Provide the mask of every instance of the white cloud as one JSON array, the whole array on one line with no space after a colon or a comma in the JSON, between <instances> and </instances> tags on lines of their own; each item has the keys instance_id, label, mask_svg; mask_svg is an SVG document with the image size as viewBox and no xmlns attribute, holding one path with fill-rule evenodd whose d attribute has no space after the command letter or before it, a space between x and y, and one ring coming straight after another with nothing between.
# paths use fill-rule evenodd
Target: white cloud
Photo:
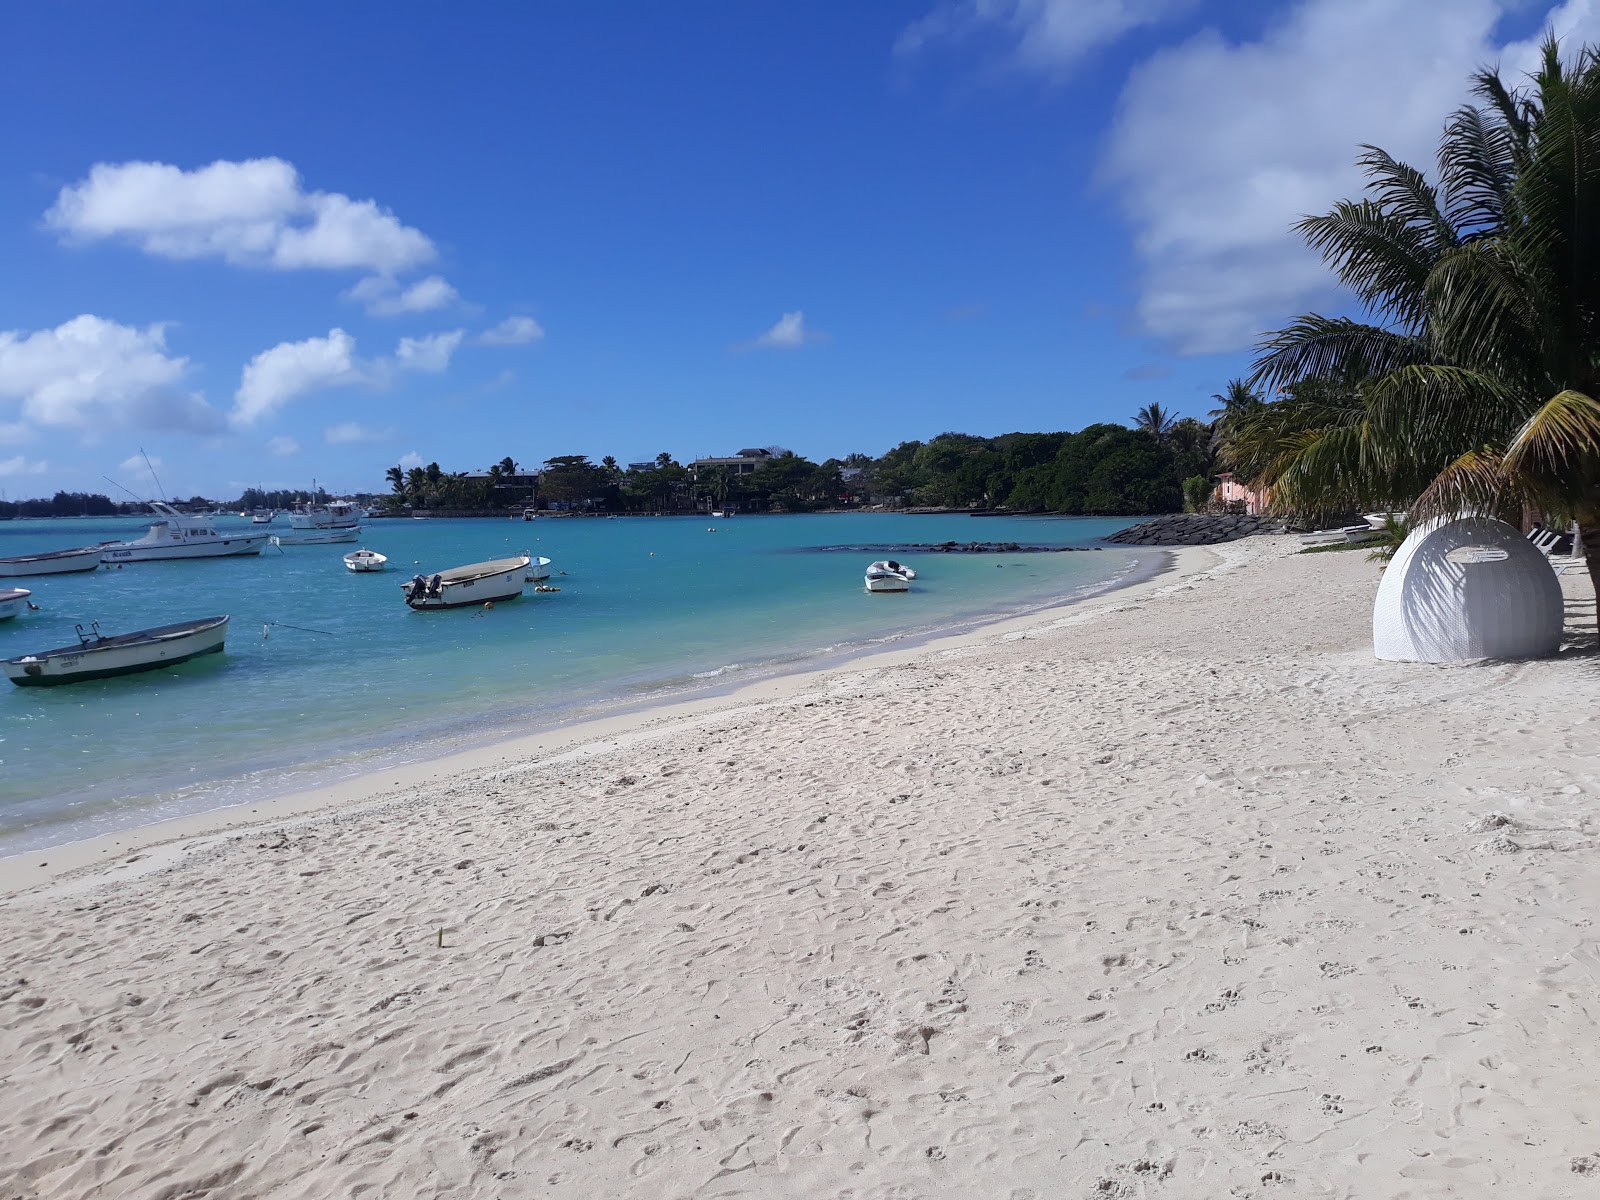
<instances>
[{"instance_id":1,"label":"white cloud","mask_svg":"<svg viewBox=\"0 0 1600 1200\"><path fill-rule=\"evenodd\" d=\"M31 461L19 455L8 459L0 460L0 477L6 477L44 474L49 470L47 461Z\"/></svg>"},{"instance_id":2,"label":"white cloud","mask_svg":"<svg viewBox=\"0 0 1600 1200\"><path fill-rule=\"evenodd\" d=\"M401 456L397 464L404 470L423 467L424 463L423 458L416 451L411 451Z\"/></svg>"},{"instance_id":3,"label":"white cloud","mask_svg":"<svg viewBox=\"0 0 1600 1200\"><path fill-rule=\"evenodd\" d=\"M45 218L48 225L74 240L116 239L128 242L149 254L176 259L218 258L237 265L278 268L366 269L389 276L433 260L437 253L431 240L370 200L354 200L344 194L304 190L294 165L275 157L238 162L218 161L191 171L157 162L98 163L84 180L62 189Z\"/></svg>"},{"instance_id":4,"label":"white cloud","mask_svg":"<svg viewBox=\"0 0 1600 1200\"><path fill-rule=\"evenodd\" d=\"M403 369L434 373L441 373L447 369L452 355L463 339L464 330L455 330L418 338L401 338L396 351L396 362Z\"/></svg>"},{"instance_id":5,"label":"white cloud","mask_svg":"<svg viewBox=\"0 0 1600 1200\"><path fill-rule=\"evenodd\" d=\"M9 447L25 444L31 444L35 439L35 431L25 423L20 422L0 422L0 448Z\"/></svg>"},{"instance_id":6,"label":"white cloud","mask_svg":"<svg viewBox=\"0 0 1600 1200\"><path fill-rule=\"evenodd\" d=\"M390 441L394 438L396 430L387 427L380 429L366 427L354 422L344 422L326 428L324 432L325 440L331 445L350 444L378 444Z\"/></svg>"},{"instance_id":7,"label":"white cloud","mask_svg":"<svg viewBox=\"0 0 1600 1200\"><path fill-rule=\"evenodd\" d=\"M1075 64L1094 49L1113 42L1134 29L1156 23L1192 5L1195 0L945 0L928 14L904 29L894 47L899 56L914 56L940 43L961 43L976 38L997 38L1005 44L1008 55L1023 66L1056 73Z\"/></svg>"},{"instance_id":8,"label":"white cloud","mask_svg":"<svg viewBox=\"0 0 1600 1200\"><path fill-rule=\"evenodd\" d=\"M355 358L355 339L340 328L333 328L325 338L315 337L296 342L284 342L255 355L244 368L230 420L237 427L247 426L272 413L294 398L311 391L372 381L372 369Z\"/></svg>"},{"instance_id":9,"label":"white cloud","mask_svg":"<svg viewBox=\"0 0 1600 1200\"><path fill-rule=\"evenodd\" d=\"M1142 266L1137 312L1143 328L1186 353L1237 351L1305 309L1338 302L1332 276L1289 228L1293 221L1360 193L1361 180L1354 163L1361 143L1374 143L1421 168L1430 169L1443 120L1468 99L1468 76L1479 66L1500 62L1505 79L1518 83L1533 65L1536 40L1502 47L1492 40L1496 24L1521 0L1467 0L1427 5L1408 0L1305 0L1272 22L1258 40L1234 44L1211 30L1155 55L1133 71L1123 92L1102 169L1134 231L1134 247ZM1593 0L1572 0L1549 13L1548 23L1574 47L1600 35L1600 6Z\"/></svg>"},{"instance_id":10,"label":"white cloud","mask_svg":"<svg viewBox=\"0 0 1600 1200\"><path fill-rule=\"evenodd\" d=\"M291 437L279 435L269 439L266 445L268 452L279 457L288 457L299 453L301 448L300 443Z\"/></svg>"},{"instance_id":11,"label":"white cloud","mask_svg":"<svg viewBox=\"0 0 1600 1200\"><path fill-rule=\"evenodd\" d=\"M785 312L773 326L751 341L748 346L755 348L780 349L792 349L820 339L820 335L806 329L803 311Z\"/></svg>"},{"instance_id":12,"label":"white cloud","mask_svg":"<svg viewBox=\"0 0 1600 1200\"><path fill-rule=\"evenodd\" d=\"M496 326L480 334L476 340L483 345L517 345L529 343L543 339L545 332L542 327L535 319L525 316L511 316Z\"/></svg>"},{"instance_id":13,"label":"white cloud","mask_svg":"<svg viewBox=\"0 0 1600 1200\"><path fill-rule=\"evenodd\" d=\"M460 298L457 290L439 275L431 275L402 289L392 277L377 275L363 279L345 294L345 298L363 303L369 314L376 316L390 316L431 311L446 307Z\"/></svg>"},{"instance_id":14,"label":"white cloud","mask_svg":"<svg viewBox=\"0 0 1600 1200\"><path fill-rule=\"evenodd\" d=\"M20 400L23 422L93 434L110 427L140 427L210 432L220 427L219 417L200 396L181 392L176 386L187 370L188 359L167 355L163 324L139 329L85 313L47 331L0 331L0 400Z\"/></svg>"}]
</instances>

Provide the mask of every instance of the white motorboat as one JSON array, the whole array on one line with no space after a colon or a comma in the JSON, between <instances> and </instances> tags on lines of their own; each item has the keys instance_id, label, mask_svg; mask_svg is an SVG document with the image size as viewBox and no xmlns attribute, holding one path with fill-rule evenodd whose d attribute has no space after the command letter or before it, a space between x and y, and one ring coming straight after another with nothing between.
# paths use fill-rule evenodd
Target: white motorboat
<instances>
[{"instance_id":1,"label":"white motorboat","mask_svg":"<svg viewBox=\"0 0 1600 1200\"><path fill-rule=\"evenodd\" d=\"M365 548L345 555L342 560L349 571L359 573L379 572L384 570L388 561L385 555Z\"/></svg>"},{"instance_id":2,"label":"white motorboat","mask_svg":"<svg viewBox=\"0 0 1600 1200\"><path fill-rule=\"evenodd\" d=\"M359 539L362 532L362 527L358 525L350 528L316 530L269 536L270 542L278 547L353 542Z\"/></svg>"},{"instance_id":3,"label":"white motorboat","mask_svg":"<svg viewBox=\"0 0 1600 1200\"><path fill-rule=\"evenodd\" d=\"M250 555L259 554L271 536L263 532L219 532L210 518L184 515L164 502L150 501L158 517L144 537L134 541L110 542L101 547L101 562L112 563Z\"/></svg>"},{"instance_id":4,"label":"white motorboat","mask_svg":"<svg viewBox=\"0 0 1600 1200\"><path fill-rule=\"evenodd\" d=\"M916 570L892 560L880 560L869 565L865 574L865 582L868 592L908 592L910 581L916 578Z\"/></svg>"},{"instance_id":5,"label":"white motorboat","mask_svg":"<svg viewBox=\"0 0 1600 1200\"><path fill-rule=\"evenodd\" d=\"M520 597L525 587L531 556L523 554L519 556L466 565L430 575L417 574L411 581L401 584L407 605L414 610L429 610L478 605Z\"/></svg>"},{"instance_id":6,"label":"white motorboat","mask_svg":"<svg viewBox=\"0 0 1600 1200\"><path fill-rule=\"evenodd\" d=\"M251 523L255 525L270 525L275 521L277 514L275 510L256 510L250 514Z\"/></svg>"},{"instance_id":7,"label":"white motorboat","mask_svg":"<svg viewBox=\"0 0 1600 1200\"><path fill-rule=\"evenodd\" d=\"M18 686L43 686L58 685L164 668L223 650L229 616L203 618L110 637L101 634L96 623L88 634L78 625L79 644L0 661L8 677Z\"/></svg>"},{"instance_id":8,"label":"white motorboat","mask_svg":"<svg viewBox=\"0 0 1600 1200\"><path fill-rule=\"evenodd\" d=\"M14 618L27 609L29 600L32 593L26 589L0 589L0 621L4 621Z\"/></svg>"},{"instance_id":9,"label":"white motorboat","mask_svg":"<svg viewBox=\"0 0 1600 1200\"><path fill-rule=\"evenodd\" d=\"M102 546L87 547L5 558L0 558L0 577L18 577L85 572L98 569L101 564Z\"/></svg>"},{"instance_id":10,"label":"white motorboat","mask_svg":"<svg viewBox=\"0 0 1600 1200\"><path fill-rule=\"evenodd\" d=\"M527 582L536 582L548 579L551 573L551 559L544 557L532 557L529 561L525 577Z\"/></svg>"},{"instance_id":11,"label":"white motorboat","mask_svg":"<svg viewBox=\"0 0 1600 1200\"><path fill-rule=\"evenodd\" d=\"M290 529L312 531L358 529L364 512L352 501L334 500L325 505L307 504L290 513Z\"/></svg>"}]
</instances>

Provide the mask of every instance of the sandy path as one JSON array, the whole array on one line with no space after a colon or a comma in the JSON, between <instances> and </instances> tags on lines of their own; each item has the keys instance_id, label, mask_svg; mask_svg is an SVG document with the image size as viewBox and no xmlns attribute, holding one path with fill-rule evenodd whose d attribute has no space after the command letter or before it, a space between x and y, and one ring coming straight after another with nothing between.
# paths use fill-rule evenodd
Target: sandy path
<instances>
[{"instance_id":1,"label":"sandy path","mask_svg":"<svg viewBox=\"0 0 1600 1200\"><path fill-rule=\"evenodd\" d=\"M1446 669L1375 663L1366 646L1375 572L1361 554L1294 556L1276 539L1230 547L1227 568L1044 630L889 668L837 671L806 694L605 758L500 769L399 796L388 807L222 839L163 874L91 891L15 897L0 905L0 1197L229 1197L1275 1197L1600 1196L1600 944L1595 802L1600 799L1600 667L1586 582L1570 586L1579 649L1550 662Z\"/></svg>"}]
</instances>

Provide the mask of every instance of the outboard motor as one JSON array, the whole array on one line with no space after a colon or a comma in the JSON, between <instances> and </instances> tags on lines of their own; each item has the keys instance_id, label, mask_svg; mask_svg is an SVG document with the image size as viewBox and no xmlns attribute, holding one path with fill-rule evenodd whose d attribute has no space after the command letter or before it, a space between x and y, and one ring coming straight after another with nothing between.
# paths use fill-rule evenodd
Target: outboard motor
<instances>
[{"instance_id":1,"label":"outboard motor","mask_svg":"<svg viewBox=\"0 0 1600 1200\"><path fill-rule=\"evenodd\" d=\"M426 581L423 575L419 574L414 576L410 584L407 595L408 601L415 601L423 598L426 592Z\"/></svg>"},{"instance_id":2,"label":"outboard motor","mask_svg":"<svg viewBox=\"0 0 1600 1200\"><path fill-rule=\"evenodd\" d=\"M440 598L442 587L442 576L436 573L429 582L427 594L429 598Z\"/></svg>"}]
</instances>

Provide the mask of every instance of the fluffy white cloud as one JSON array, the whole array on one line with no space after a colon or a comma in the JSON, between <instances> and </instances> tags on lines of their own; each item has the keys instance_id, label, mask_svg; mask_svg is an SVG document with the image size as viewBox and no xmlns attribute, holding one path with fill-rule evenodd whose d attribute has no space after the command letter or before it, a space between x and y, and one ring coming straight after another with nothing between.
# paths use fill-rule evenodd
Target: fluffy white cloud
<instances>
[{"instance_id":1,"label":"fluffy white cloud","mask_svg":"<svg viewBox=\"0 0 1600 1200\"><path fill-rule=\"evenodd\" d=\"M182 393L176 386L187 370L187 359L167 354L164 325L153 325L139 329L85 313L47 331L0 331L0 400L19 400L23 423L95 433L109 427L142 427L209 432L220 426L219 417L200 396Z\"/></svg>"},{"instance_id":2,"label":"fluffy white cloud","mask_svg":"<svg viewBox=\"0 0 1600 1200\"><path fill-rule=\"evenodd\" d=\"M46 473L49 468L47 461L31 461L19 455L8 459L0 460L0 477L8 477L28 475L38 475Z\"/></svg>"},{"instance_id":3,"label":"fluffy white cloud","mask_svg":"<svg viewBox=\"0 0 1600 1200\"><path fill-rule=\"evenodd\" d=\"M76 240L119 239L155 256L183 259L218 258L240 265L280 268L366 269L388 276L433 260L437 253L430 239L370 200L356 200L339 193L304 190L294 165L275 157L238 162L220 161L189 171L161 162L96 163L84 180L62 189L45 218L47 225Z\"/></svg>"},{"instance_id":4,"label":"fluffy white cloud","mask_svg":"<svg viewBox=\"0 0 1600 1200\"><path fill-rule=\"evenodd\" d=\"M423 458L416 451L411 451L401 456L397 464L404 470L423 467L424 463Z\"/></svg>"},{"instance_id":5,"label":"fluffy white cloud","mask_svg":"<svg viewBox=\"0 0 1600 1200\"><path fill-rule=\"evenodd\" d=\"M1493 39L1497 24L1520 0L1464 0L1432 5L1406 0L1305 0L1271 22L1258 40L1235 44L1210 31L1157 54L1134 70L1124 90L1102 168L1131 224L1142 273L1137 310L1142 327L1186 353L1237 351L1306 308L1337 303L1332 277L1289 228L1296 219L1359 192L1361 180L1354 163L1361 143L1376 144L1424 169L1429 168L1444 118L1468 99L1468 75L1479 66L1499 62L1504 79L1519 82L1534 63L1535 41L1500 46ZM1573 47L1600 35L1600 3L1571 0L1548 13L1548 24Z\"/></svg>"},{"instance_id":6,"label":"fluffy white cloud","mask_svg":"<svg viewBox=\"0 0 1600 1200\"><path fill-rule=\"evenodd\" d=\"M489 345L515 345L526 344L540 340L545 336L545 331L535 319L525 316L511 316L496 326L480 334L477 339L480 344Z\"/></svg>"},{"instance_id":7,"label":"fluffy white cloud","mask_svg":"<svg viewBox=\"0 0 1600 1200\"><path fill-rule=\"evenodd\" d=\"M300 443L290 436L275 436L266 443L266 447L269 453L279 457L288 457L299 453L301 448Z\"/></svg>"},{"instance_id":8,"label":"fluffy white cloud","mask_svg":"<svg viewBox=\"0 0 1600 1200\"><path fill-rule=\"evenodd\" d=\"M939 43L964 42L974 38L992 37L1001 40L1018 63L1053 73L1074 65L1090 51L1114 41L1134 29L1153 24L1193 4L1194 0L944 0L929 14L907 27L897 39L895 50L901 56L916 55Z\"/></svg>"},{"instance_id":9,"label":"fluffy white cloud","mask_svg":"<svg viewBox=\"0 0 1600 1200\"><path fill-rule=\"evenodd\" d=\"M457 290L440 276L432 275L403 288L391 277L379 275L363 279L346 293L345 298L363 303L369 314L376 316L390 316L431 311L445 307L459 299Z\"/></svg>"},{"instance_id":10,"label":"fluffy white cloud","mask_svg":"<svg viewBox=\"0 0 1600 1200\"><path fill-rule=\"evenodd\" d=\"M326 428L324 432L325 439L330 445L353 444L378 444L391 441L396 431L392 428L372 428L363 426L355 422L344 422Z\"/></svg>"},{"instance_id":11,"label":"fluffy white cloud","mask_svg":"<svg viewBox=\"0 0 1600 1200\"><path fill-rule=\"evenodd\" d=\"M786 349L798 348L807 342L816 340L816 335L806 329L804 315L800 310L783 314L773 326L749 343L752 347L759 348Z\"/></svg>"},{"instance_id":12,"label":"fluffy white cloud","mask_svg":"<svg viewBox=\"0 0 1600 1200\"><path fill-rule=\"evenodd\" d=\"M292 399L311 391L371 382L371 368L356 358L354 338L340 328L333 328L326 337L315 337L296 342L284 342L255 355L244 368L230 420L237 427L248 426L274 412Z\"/></svg>"},{"instance_id":13,"label":"fluffy white cloud","mask_svg":"<svg viewBox=\"0 0 1600 1200\"><path fill-rule=\"evenodd\" d=\"M433 373L441 373L447 369L451 357L464 338L464 330L455 330L418 338L400 338L395 357L397 364L403 369Z\"/></svg>"}]
</instances>

